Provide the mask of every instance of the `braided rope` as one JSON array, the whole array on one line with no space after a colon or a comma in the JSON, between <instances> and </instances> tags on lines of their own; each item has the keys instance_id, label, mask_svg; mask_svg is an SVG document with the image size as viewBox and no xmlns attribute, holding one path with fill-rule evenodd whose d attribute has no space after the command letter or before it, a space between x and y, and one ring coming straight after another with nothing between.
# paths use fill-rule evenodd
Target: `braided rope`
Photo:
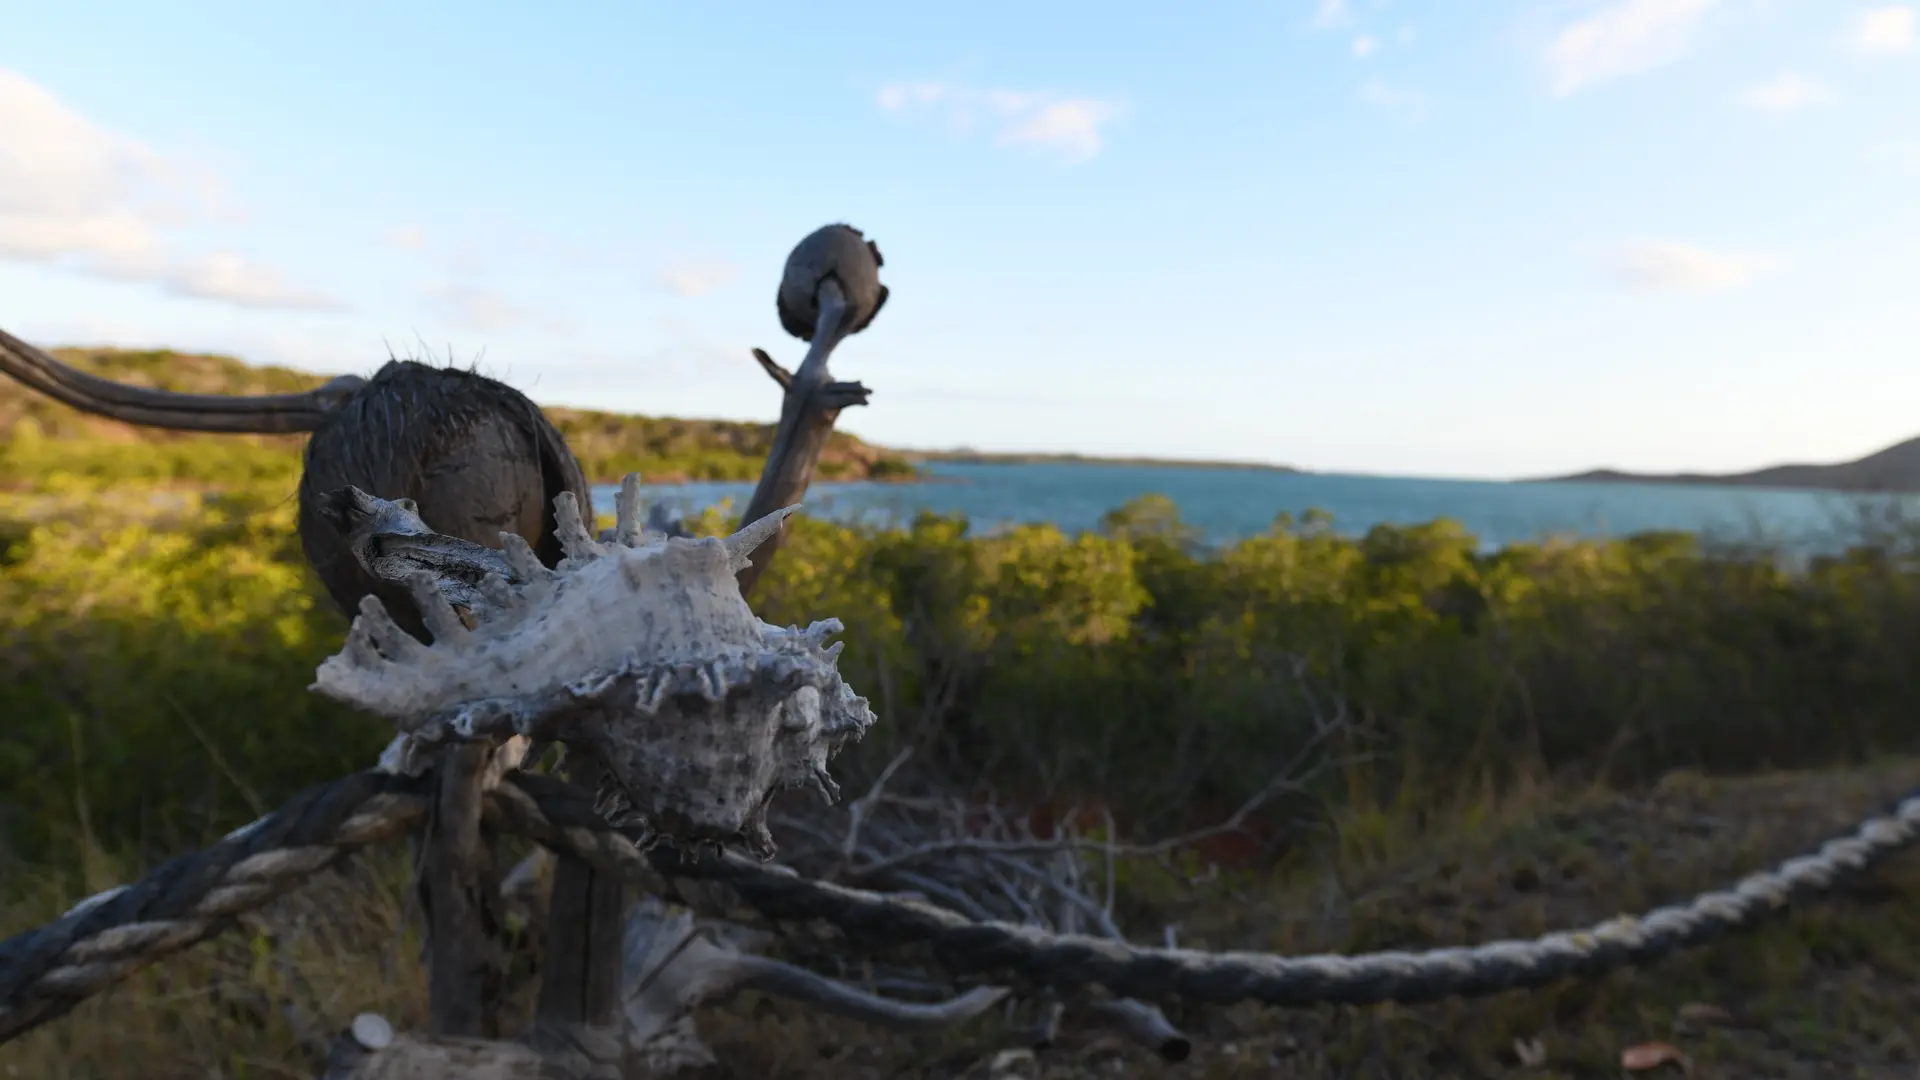
<instances>
[{"instance_id":1,"label":"braided rope","mask_svg":"<svg viewBox=\"0 0 1920 1080\"><path fill-rule=\"evenodd\" d=\"M950 971L1017 973L1036 984L1066 989L1098 984L1120 997L1216 1004L1256 1001L1285 1008L1335 1004L1414 1003L1542 986L1571 977L1591 978L1631 964L1643 964L1751 925L1801 894L1827 888L1845 874L1856 873L1920 839L1920 789L1818 848L1718 890L1638 916L1620 916L1583 929L1462 948L1288 957L1258 953L1139 947L1105 938L1054 933L1034 926L974 920L928 903L812 880L729 853L717 860L691 861L666 848L645 855L600 838L591 850L566 849L613 872L635 876L629 865L645 857L666 877L695 877L724 882L767 917L791 921L818 919L833 924L850 937L872 943L927 943ZM503 816L543 813L547 835L567 841L590 827L588 802L542 777L522 776L498 792Z\"/></svg>"},{"instance_id":2,"label":"braided rope","mask_svg":"<svg viewBox=\"0 0 1920 1080\"><path fill-rule=\"evenodd\" d=\"M156 961L226 930L240 913L265 905L349 852L403 833L424 817L426 809L420 782L369 771L303 792L280 809L231 834L213 846L166 863L138 883L89 898L52 923L0 942L0 1043L66 1013L81 1000L103 990Z\"/></svg>"},{"instance_id":3,"label":"braided rope","mask_svg":"<svg viewBox=\"0 0 1920 1080\"><path fill-rule=\"evenodd\" d=\"M1751 925L1804 892L1825 888L1920 839L1920 790L1816 849L1730 886L1636 917L1622 916L1582 930L1462 948L1301 957L1156 948L999 922L979 922L925 902L802 878L791 870L730 853L713 860L686 859L669 848L645 853L596 814L587 793L549 777L517 773L488 795L486 818L496 828L525 835L612 874L656 886L665 877L722 881L768 917L790 921L819 919L868 944L926 944L954 972L1011 972L1060 990L1100 984L1118 996L1215 1004L1255 1001L1284 1007L1428 1001L1455 995L1479 996L1603 973L1648 961ZM227 929L239 912L262 905L349 852L413 828L427 813L422 781L368 771L311 790L210 848L169 862L140 882L87 900L56 922L0 942L0 1044L52 1018L141 968Z\"/></svg>"}]
</instances>

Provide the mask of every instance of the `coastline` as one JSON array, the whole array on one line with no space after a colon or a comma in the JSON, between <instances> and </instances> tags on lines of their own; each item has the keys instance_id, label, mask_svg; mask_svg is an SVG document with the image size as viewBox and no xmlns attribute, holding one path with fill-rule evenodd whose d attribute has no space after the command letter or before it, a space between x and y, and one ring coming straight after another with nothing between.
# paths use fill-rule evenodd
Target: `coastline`
<instances>
[{"instance_id":1,"label":"coastline","mask_svg":"<svg viewBox=\"0 0 1920 1080\"><path fill-rule=\"evenodd\" d=\"M1075 464L1112 466L1180 468L1210 470L1227 470L1306 474L1309 470L1273 463L1202 459L1198 460L1144 457L1108 457L1072 453L943 451L912 451L888 448L893 453L913 463L938 462L969 464Z\"/></svg>"},{"instance_id":2,"label":"coastline","mask_svg":"<svg viewBox=\"0 0 1920 1080\"><path fill-rule=\"evenodd\" d=\"M1704 474L1638 474L1604 470L1594 470L1578 474L1544 477L1523 477L1505 481L1516 484L1567 484L1727 490L1735 489L1772 492L1850 496L1908 496L1920 494L1920 484L1892 486L1831 481L1792 483L1739 475L1723 476Z\"/></svg>"}]
</instances>

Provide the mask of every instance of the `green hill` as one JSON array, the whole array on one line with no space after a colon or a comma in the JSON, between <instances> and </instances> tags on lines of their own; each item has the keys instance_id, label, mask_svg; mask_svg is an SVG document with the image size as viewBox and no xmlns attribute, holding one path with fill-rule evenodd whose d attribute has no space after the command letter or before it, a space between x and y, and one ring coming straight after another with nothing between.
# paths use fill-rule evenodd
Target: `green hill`
<instances>
[{"instance_id":1,"label":"green hill","mask_svg":"<svg viewBox=\"0 0 1920 1080\"><path fill-rule=\"evenodd\" d=\"M1870 493L1920 493L1920 437L1903 441L1856 460L1827 464L1784 464L1736 474L1647 474L1601 469L1568 476L1548 478L1553 481L1580 482L1762 487L1784 489Z\"/></svg>"},{"instance_id":2,"label":"green hill","mask_svg":"<svg viewBox=\"0 0 1920 1080\"><path fill-rule=\"evenodd\" d=\"M212 435L137 427L79 412L12 381L0 377L0 483L16 484L28 477L64 472L91 477L197 484L232 483L297 472L304 436ZM636 470L652 483L757 479L771 440L772 425L732 421L659 418L558 407L545 407L594 482L607 482ZM281 367L251 365L231 357L157 350L61 348L52 353L65 364L119 382L179 392L240 395L298 392L321 384L327 377ZM836 431L816 471L821 480L910 479L917 471L905 457Z\"/></svg>"}]
</instances>

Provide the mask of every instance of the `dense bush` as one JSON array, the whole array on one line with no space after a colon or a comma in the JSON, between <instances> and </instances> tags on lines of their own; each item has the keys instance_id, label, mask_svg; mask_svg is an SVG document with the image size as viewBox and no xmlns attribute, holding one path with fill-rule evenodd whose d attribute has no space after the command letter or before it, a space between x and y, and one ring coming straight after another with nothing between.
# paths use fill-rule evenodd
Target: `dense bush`
<instances>
[{"instance_id":1,"label":"dense bush","mask_svg":"<svg viewBox=\"0 0 1920 1080\"><path fill-rule=\"evenodd\" d=\"M1762 553L1707 550L1687 535L1519 546L1488 554L1451 521L1342 537L1323 516L1278 520L1268 532L1215 552L1201 551L1166 499L1144 499L1110 515L1099 532L1075 536L1041 525L976 537L962 520L926 516L899 530L852 529L802 517L755 600L765 618L782 623L837 616L849 627L843 667L884 721L838 770L855 782L908 743L952 774L1027 793L1095 794L1152 828L1223 810L1258 788L1322 725L1344 715L1334 738L1366 759L1321 778L1320 794L1373 807L1412 807L1524 778L1552 775L1634 782L1675 767L1727 770L1831 762L1912 745L1920 727L1920 686L1912 661L1920 633L1920 573L1911 546L1885 540L1789 573ZM293 540L288 478L260 482L220 498L67 479L0 500L0 826L15 851L31 856L73 829L174 850L249 817L299 787L365 765L388 731L306 692L314 666L337 646L346 623L321 599Z\"/></svg>"}]
</instances>

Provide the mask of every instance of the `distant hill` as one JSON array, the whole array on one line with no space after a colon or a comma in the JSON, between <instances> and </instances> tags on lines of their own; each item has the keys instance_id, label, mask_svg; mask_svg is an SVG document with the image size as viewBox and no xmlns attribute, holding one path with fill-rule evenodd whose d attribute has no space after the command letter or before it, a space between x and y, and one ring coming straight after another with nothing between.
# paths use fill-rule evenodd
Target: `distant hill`
<instances>
[{"instance_id":1,"label":"distant hill","mask_svg":"<svg viewBox=\"0 0 1920 1080\"><path fill-rule=\"evenodd\" d=\"M1290 466L1251 462L1168 459L1147 457L1103 457L1066 453L984 452L968 449L956 449L944 451L900 451L903 456L914 462L934 461L968 463L1011 464L1038 463L1077 463L1107 465L1158 466L1200 469L1230 469L1293 473L1304 471Z\"/></svg>"},{"instance_id":2,"label":"distant hill","mask_svg":"<svg viewBox=\"0 0 1920 1080\"><path fill-rule=\"evenodd\" d=\"M757 479L771 441L772 425L730 421L659 418L558 407L544 407L594 482L611 481L636 470L649 482ZM102 462L127 462L135 444L165 445L177 476L177 460L203 446L208 454L243 443L253 458L279 448L293 455L304 443L304 435L208 435L133 426L79 412L0 375L0 448L26 437L41 445L68 442L100 449L117 446L123 453L91 456ZM256 366L228 356L155 351L60 347L52 355L77 368L115 381L180 392L239 395L298 392L319 385L328 377L275 366ZM823 479L900 479L917 473L906 457L836 431L820 459L817 475Z\"/></svg>"},{"instance_id":3,"label":"distant hill","mask_svg":"<svg viewBox=\"0 0 1920 1080\"><path fill-rule=\"evenodd\" d=\"M1920 493L1920 436L1853 461L1830 464L1787 464L1737 474L1638 474L1605 469L1546 479L1557 481L1740 486L1869 493Z\"/></svg>"}]
</instances>

